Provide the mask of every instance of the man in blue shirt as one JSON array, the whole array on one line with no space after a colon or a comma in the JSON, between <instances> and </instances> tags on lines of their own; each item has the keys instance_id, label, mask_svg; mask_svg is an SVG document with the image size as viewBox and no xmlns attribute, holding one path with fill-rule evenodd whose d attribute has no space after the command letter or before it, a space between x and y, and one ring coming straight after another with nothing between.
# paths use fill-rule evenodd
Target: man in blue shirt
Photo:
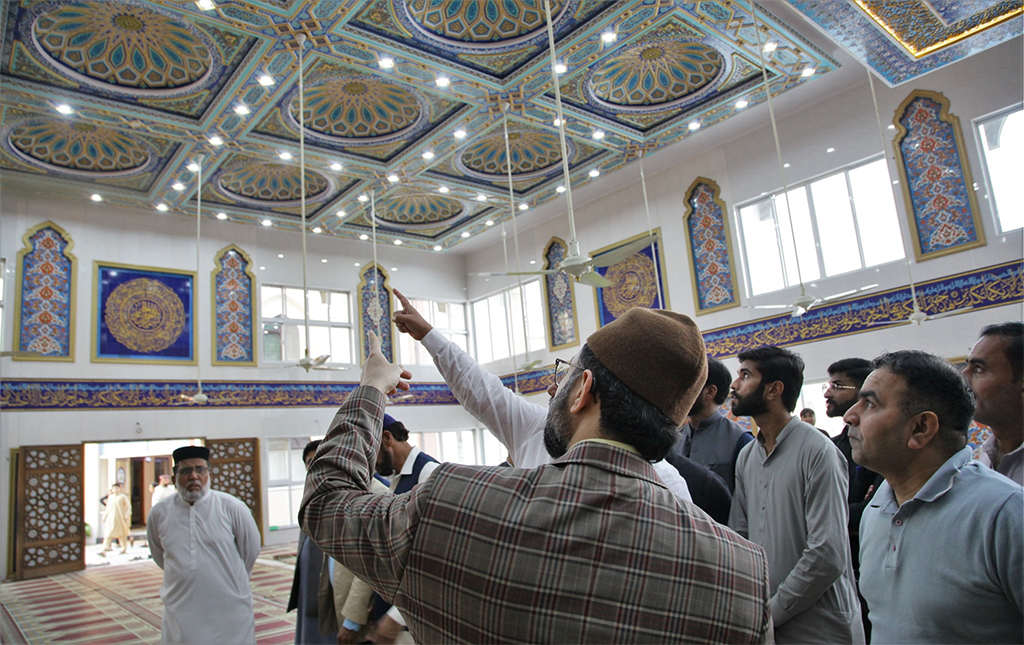
<instances>
[{"instance_id":1,"label":"man in blue shirt","mask_svg":"<svg viewBox=\"0 0 1024 645\"><path fill-rule=\"evenodd\" d=\"M868 604L873 643L928 643L943 642L1024 643L1024 488L973 460L965 438L976 405L964 378L944 359L919 351L902 351L883 355L873 361L874 371L865 379L856 404L845 414L854 461L880 473L885 479L863 514L860 529L861 591Z\"/></svg>"}]
</instances>

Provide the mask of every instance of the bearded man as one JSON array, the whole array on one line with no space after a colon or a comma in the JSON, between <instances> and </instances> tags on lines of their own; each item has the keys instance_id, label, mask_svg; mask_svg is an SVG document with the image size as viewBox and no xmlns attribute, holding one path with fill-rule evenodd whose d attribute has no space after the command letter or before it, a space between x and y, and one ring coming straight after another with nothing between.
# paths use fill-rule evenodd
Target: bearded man
<instances>
[{"instance_id":1,"label":"bearded man","mask_svg":"<svg viewBox=\"0 0 1024 645\"><path fill-rule=\"evenodd\" d=\"M173 452L175 485L179 493L152 508L147 527L147 535L153 559L164 572L160 595L164 605L161 643L255 643L255 624L249 576L260 551L260 535L252 514L244 503L231 495L210 489L209 448L187 445Z\"/></svg>"}]
</instances>

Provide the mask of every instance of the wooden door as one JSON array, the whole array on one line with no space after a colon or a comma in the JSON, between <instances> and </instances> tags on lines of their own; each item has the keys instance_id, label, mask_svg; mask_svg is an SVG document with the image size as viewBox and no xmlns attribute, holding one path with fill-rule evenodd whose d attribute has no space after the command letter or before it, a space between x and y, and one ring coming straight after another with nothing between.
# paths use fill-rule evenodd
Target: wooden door
<instances>
[{"instance_id":1,"label":"wooden door","mask_svg":"<svg viewBox=\"0 0 1024 645\"><path fill-rule=\"evenodd\" d=\"M18 456L15 519L14 577L19 580L85 569L84 492L84 450L82 444L74 445L21 447Z\"/></svg>"},{"instance_id":2,"label":"wooden door","mask_svg":"<svg viewBox=\"0 0 1024 645\"><path fill-rule=\"evenodd\" d=\"M262 493L260 479L260 463L259 440L255 438L241 439L207 440L205 446L211 450L210 464L211 470L211 488L233 495L245 503L253 514L262 539L263 535L262 512Z\"/></svg>"}]
</instances>

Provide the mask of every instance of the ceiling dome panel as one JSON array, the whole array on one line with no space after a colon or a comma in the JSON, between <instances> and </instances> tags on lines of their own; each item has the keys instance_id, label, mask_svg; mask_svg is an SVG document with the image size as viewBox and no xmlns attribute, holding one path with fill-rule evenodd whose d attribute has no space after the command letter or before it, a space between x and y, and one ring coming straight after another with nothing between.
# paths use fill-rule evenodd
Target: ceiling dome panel
<instances>
[{"instance_id":1,"label":"ceiling dome panel","mask_svg":"<svg viewBox=\"0 0 1024 645\"><path fill-rule=\"evenodd\" d=\"M131 94L157 94L193 89L207 80L215 63L212 51L196 28L183 21L144 6L114 1L96 2L79 1L62 3L40 14L33 26L33 38L37 49L50 63L67 76L95 87L112 88Z\"/></svg>"},{"instance_id":2,"label":"ceiling dome panel","mask_svg":"<svg viewBox=\"0 0 1024 645\"><path fill-rule=\"evenodd\" d=\"M291 165L268 163L261 160L253 159L233 163L219 175L218 184L222 191L233 198L262 204L273 203L281 205L288 205L301 199L300 168ZM305 173L307 200L315 201L318 196L322 198L330 185L326 177L314 171L307 169Z\"/></svg>"},{"instance_id":3,"label":"ceiling dome panel","mask_svg":"<svg viewBox=\"0 0 1024 645\"><path fill-rule=\"evenodd\" d=\"M718 51L702 43L673 40L660 40L634 46L613 57L593 73L590 82L591 95L601 103L614 108L648 108L656 106L670 107L673 103L683 100L721 80L726 61Z\"/></svg>"},{"instance_id":4,"label":"ceiling dome panel","mask_svg":"<svg viewBox=\"0 0 1024 645\"><path fill-rule=\"evenodd\" d=\"M453 44L488 46L499 46L512 44L517 41L531 38L543 32L547 23L543 0L411 0L404 3L406 14L413 24L430 38ZM557 21L569 3L564 0L551 0L553 20Z\"/></svg>"},{"instance_id":5,"label":"ceiling dome panel","mask_svg":"<svg viewBox=\"0 0 1024 645\"><path fill-rule=\"evenodd\" d=\"M376 143L402 136L421 122L426 111L422 100L413 91L386 80L367 75L335 76L306 87L304 121L307 131L333 139L372 141ZM297 98L292 102L291 115L294 121L297 112L298 104Z\"/></svg>"},{"instance_id":6,"label":"ceiling dome panel","mask_svg":"<svg viewBox=\"0 0 1024 645\"><path fill-rule=\"evenodd\" d=\"M145 144L115 130L95 126L88 123L58 118L51 118L30 121L16 125L9 130L7 142L11 149L28 162L49 169L97 176L102 175L121 175L141 171L151 162L152 154Z\"/></svg>"},{"instance_id":7,"label":"ceiling dome panel","mask_svg":"<svg viewBox=\"0 0 1024 645\"><path fill-rule=\"evenodd\" d=\"M556 133L538 129L524 127L509 131L509 149L512 159L512 173L514 177L522 179L546 174L554 169L560 168L561 156L559 138ZM503 133L499 132L482 138L468 146L458 158L456 166L472 175L487 179L506 179L508 171L508 166ZM572 146L571 141L567 140L567 146Z\"/></svg>"},{"instance_id":8,"label":"ceiling dome panel","mask_svg":"<svg viewBox=\"0 0 1024 645\"><path fill-rule=\"evenodd\" d=\"M386 223L413 227L423 225L433 226L457 216L463 212L464 208L462 203L455 199L439 195L429 194L412 194L408 195L399 195L385 199L376 208L377 219Z\"/></svg>"}]
</instances>

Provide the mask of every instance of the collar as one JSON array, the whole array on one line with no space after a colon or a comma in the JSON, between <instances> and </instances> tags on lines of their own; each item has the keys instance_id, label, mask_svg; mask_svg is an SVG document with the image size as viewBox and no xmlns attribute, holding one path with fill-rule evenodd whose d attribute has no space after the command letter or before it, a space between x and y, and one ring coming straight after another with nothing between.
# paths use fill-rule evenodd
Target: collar
<instances>
[{"instance_id":1,"label":"collar","mask_svg":"<svg viewBox=\"0 0 1024 645\"><path fill-rule=\"evenodd\" d=\"M636 455L641 457L641 453L634 447L626 443L602 438L588 438L576 443L594 442L601 443L623 449Z\"/></svg>"},{"instance_id":2,"label":"collar","mask_svg":"<svg viewBox=\"0 0 1024 645\"><path fill-rule=\"evenodd\" d=\"M707 429L718 422L722 417L721 413L716 409L706 418L694 427L695 430L702 430Z\"/></svg>"},{"instance_id":3,"label":"collar","mask_svg":"<svg viewBox=\"0 0 1024 645\"><path fill-rule=\"evenodd\" d=\"M619 474L646 480L668 490L650 463L645 460L637 453L616 445L618 442L597 439L581 441L572 446L566 454L550 463L557 465L572 463L584 464Z\"/></svg>"},{"instance_id":4,"label":"collar","mask_svg":"<svg viewBox=\"0 0 1024 645\"><path fill-rule=\"evenodd\" d=\"M919 491L914 495L914 499L926 502L933 502L951 489L955 479L965 465L971 462L973 452L970 447L965 447L952 455L943 465L938 468Z\"/></svg>"},{"instance_id":5,"label":"collar","mask_svg":"<svg viewBox=\"0 0 1024 645\"><path fill-rule=\"evenodd\" d=\"M400 476L404 476L411 475L417 458L421 452L418 446L413 446L405 461L401 470L398 474Z\"/></svg>"},{"instance_id":6,"label":"collar","mask_svg":"<svg viewBox=\"0 0 1024 645\"><path fill-rule=\"evenodd\" d=\"M775 448L771 454L774 455L782 443L798 426L802 425L812 430L817 431L817 429L803 422L796 416L792 416L790 420L784 427L775 441ZM758 432L755 438L764 452L764 438L762 432Z\"/></svg>"}]
</instances>

